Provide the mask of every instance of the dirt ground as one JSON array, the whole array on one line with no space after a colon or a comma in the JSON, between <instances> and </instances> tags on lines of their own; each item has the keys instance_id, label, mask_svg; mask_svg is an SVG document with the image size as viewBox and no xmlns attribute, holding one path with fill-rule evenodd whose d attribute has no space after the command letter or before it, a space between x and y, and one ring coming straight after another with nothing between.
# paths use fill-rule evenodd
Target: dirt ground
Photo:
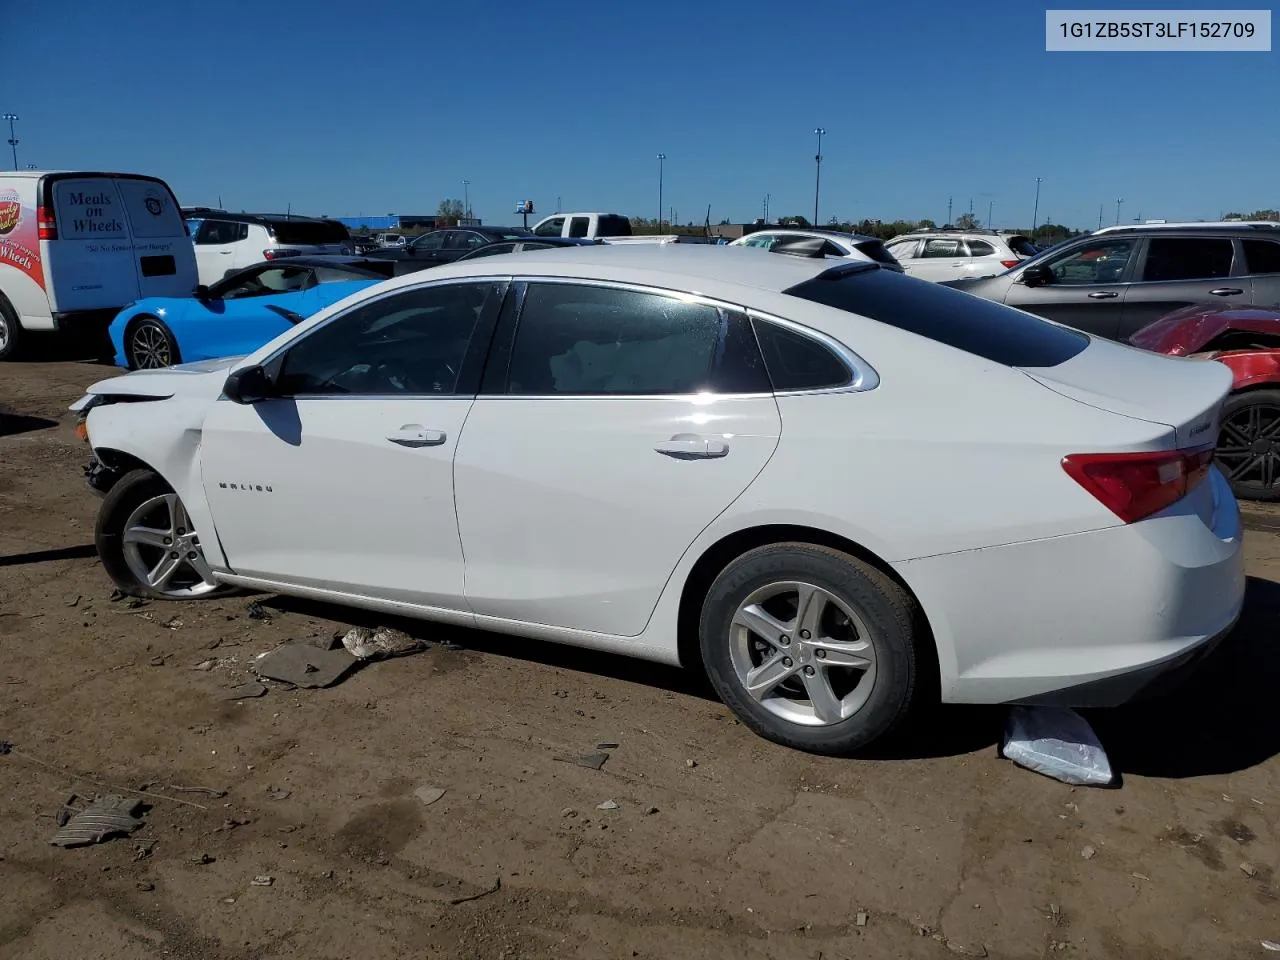
<instances>
[{"instance_id":1,"label":"dirt ground","mask_svg":"<svg viewBox=\"0 0 1280 960\"><path fill-rule=\"evenodd\" d=\"M1223 958L1267 956L1260 940L1280 941L1280 721L1277 717L1280 514L1250 511L1248 605L1242 626L1185 691L1169 702L1089 714L1124 782L1120 790L1072 789L997 758L1002 709L942 709L883 760L816 759L763 742L738 725L695 676L608 656L424 624L395 624L437 644L421 655L369 665L330 690L272 690L260 699L228 700L256 653L374 619L316 603L261 597L268 620L249 618L245 596L192 605L116 603L91 546L96 500L81 479L86 453L64 408L111 368L56 359L0 367L0 736L13 750L0 758L0 955L11 960L355 958L713 958L795 960L851 958ZM131 837L71 851L49 845L67 796L91 797L117 786L151 791L145 827ZM559 760L592 752L601 741L619 744L599 771ZM430 806L413 795L423 785L446 791Z\"/></svg>"}]
</instances>

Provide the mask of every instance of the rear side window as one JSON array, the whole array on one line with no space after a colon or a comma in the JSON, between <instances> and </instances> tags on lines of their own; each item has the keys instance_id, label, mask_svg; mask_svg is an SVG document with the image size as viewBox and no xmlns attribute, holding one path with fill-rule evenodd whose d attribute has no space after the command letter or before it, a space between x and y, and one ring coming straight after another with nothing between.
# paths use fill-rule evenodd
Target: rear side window
<instances>
[{"instance_id":1,"label":"rear side window","mask_svg":"<svg viewBox=\"0 0 1280 960\"><path fill-rule=\"evenodd\" d=\"M1156 237L1149 240L1143 276L1143 281L1152 282L1211 279L1230 276L1233 253L1232 241L1224 238L1198 238Z\"/></svg>"},{"instance_id":2,"label":"rear side window","mask_svg":"<svg viewBox=\"0 0 1280 960\"><path fill-rule=\"evenodd\" d=\"M318 245L347 243L349 239L348 231L342 224L335 221L280 220L271 222L270 230L276 242L283 244Z\"/></svg>"},{"instance_id":3,"label":"rear side window","mask_svg":"<svg viewBox=\"0 0 1280 960\"><path fill-rule=\"evenodd\" d=\"M967 243L970 255L974 257L984 257L994 255L996 251L993 245L985 241L980 240L970 239Z\"/></svg>"},{"instance_id":4,"label":"rear side window","mask_svg":"<svg viewBox=\"0 0 1280 960\"><path fill-rule=\"evenodd\" d=\"M1248 274L1263 274L1280 273L1280 243L1266 240L1243 240L1243 245Z\"/></svg>"},{"instance_id":5,"label":"rear side window","mask_svg":"<svg viewBox=\"0 0 1280 960\"><path fill-rule=\"evenodd\" d=\"M618 215L603 215L598 218L597 237L632 236L630 221L625 217ZM570 234L575 237L579 234Z\"/></svg>"},{"instance_id":6,"label":"rear side window","mask_svg":"<svg viewBox=\"0 0 1280 960\"><path fill-rule=\"evenodd\" d=\"M962 255L960 241L956 239L937 238L926 240L919 256L923 258L952 258Z\"/></svg>"},{"instance_id":7,"label":"rear side window","mask_svg":"<svg viewBox=\"0 0 1280 960\"><path fill-rule=\"evenodd\" d=\"M785 291L792 296L869 318L994 362L1017 367L1053 367L1070 359L1086 349L1090 339L1085 335L1050 323L1004 305L890 271L858 266L836 268Z\"/></svg>"},{"instance_id":8,"label":"rear side window","mask_svg":"<svg viewBox=\"0 0 1280 960\"><path fill-rule=\"evenodd\" d=\"M125 212L114 180L103 178L89 178L56 181L53 189L56 220L60 239L99 240L126 239L129 235Z\"/></svg>"},{"instance_id":9,"label":"rear side window","mask_svg":"<svg viewBox=\"0 0 1280 960\"><path fill-rule=\"evenodd\" d=\"M221 245L233 243L241 238L241 226L247 229L247 225L228 221L212 220L203 220L195 239L195 243L199 245Z\"/></svg>"},{"instance_id":10,"label":"rear side window","mask_svg":"<svg viewBox=\"0 0 1280 960\"><path fill-rule=\"evenodd\" d=\"M717 308L655 294L587 285L532 283L528 288L516 332L509 369L507 393L529 395L663 395L696 393L711 388L712 366L721 343L722 319Z\"/></svg>"},{"instance_id":11,"label":"rear side window","mask_svg":"<svg viewBox=\"0 0 1280 960\"><path fill-rule=\"evenodd\" d=\"M177 238L186 236L180 209L166 185L155 181L124 177L116 179L116 183L126 209L134 236L140 238Z\"/></svg>"},{"instance_id":12,"label":"rear side window","mask_svg":"<svg viewBox=\"0 0 1280 960\"><path fill-rule=\"evenodd\" d=\"M585 217L573 217L570 221L570 225L569 236L573 238L584 238L588 235L589 222L589 218Z\"/></svg>"},{"instance_id":13,"label":"rear side window","mask_svg":"<svg viewBox=\"0 0 1280 960\"><path fill-rule=\"evenodd\" d=\"M779 392L827 389L845 386L852 381L852 372L846 364L823 343L781 325L756 318L754 325L757 337L774 390Z\"/></svg>"}]
</instances>

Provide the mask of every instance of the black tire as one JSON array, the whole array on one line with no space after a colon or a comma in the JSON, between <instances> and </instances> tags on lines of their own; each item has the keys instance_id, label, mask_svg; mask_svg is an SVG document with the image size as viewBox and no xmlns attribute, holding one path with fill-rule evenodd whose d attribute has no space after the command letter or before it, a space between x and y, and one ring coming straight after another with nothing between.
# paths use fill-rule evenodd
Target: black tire
<instances>
[{"instance_id":1,"label":"black tire","mask_svg":"<svg viewBox=\"0 0 1280 960\"><path fill-rule=\"evenodd\" d=\"M874 567L845 553L814 545L794 542L768 545L747 552L729 564L713 582L703 603L699 632L701 652L706 671L719 696L744 724L764 738L789 747L813 753L844 756L856 754L891 732L908 714L916 697L922 662L916 647L918 611L913 599L899 584ZM808 725L781 717L749 694L733 663L733 620L740 605L756 592L781 581L801 581L820 588L851 609L869 628L875 651L875 680L865 701L849 717L824 725Z\"/></svg>"},{"instance_id":2,"label":"black tire","mask_svg":"<svg viewBox=\"0 0 1280 960\"><path fill-rule=\"evenodd\" d=\"M125 331L124 346L128 368L132 370L157 368L171 366L181 362L180 352L176 340L168 327L156 317L143 315L131 321Z\"/></svg>"},{"instance_id":3,"label":"black tire","mask_svg":"<svg viewBox=\"0 0 1280 960\"><path fill-rule=\"evenodd\" d=\"M1220 432L1215 456L1219 467L1226 475L1236 498L1260 501L1280 501L1280 436L1266 437L1267 430L1280 431L1280 390L1263 388L1229 395L1223 407Z\"/></svg>"},{"instance_id":4,"label":"black tire","mask_svg":"<svg viewBox=\"0 0 1280 960\"><path fill-rule=\"evenodd\" d=\"M159 600L194 599L223 595L231 589L222 585L197 595L177 596L153 588L135 574L125 556L124 528L131 515L147 501L173 492L160 476L148 469L138 469L130 472L118 480L104 498L97 517L94 534L97 552L105 570L119 591L127 595Z\"/></svg>"},{"instance_id":5,"label":"black tire","mask_svg":"<svg viewBox=\"0 0 1280 960\"><path fill-rule=\"evenodd\" d=\"M23 332L16 311L6 297L0 292L0 362L16 359L20 350Z\"/></svg>"}]
</instances>

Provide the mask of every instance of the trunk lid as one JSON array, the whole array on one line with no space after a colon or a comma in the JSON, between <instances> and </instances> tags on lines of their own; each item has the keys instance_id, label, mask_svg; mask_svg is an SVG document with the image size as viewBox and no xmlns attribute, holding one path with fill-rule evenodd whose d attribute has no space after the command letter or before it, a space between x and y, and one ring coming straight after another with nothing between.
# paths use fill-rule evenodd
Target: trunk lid
<instances>
[{"instance_id":1,"label":"trunk lid","mask_svg":"<svg viewBox=\"0 0 1280 960\"><path fill-rule=\"evenodd\" d=\"M1022 372L1047 388L1079 402L1118 414L1170 427L1170 448L1187 449L1215 444L1218 434L1220 408L1232 386L1232 374L1225 365L1207 360L1163 356L1095 338L1086 350L1053 368L1020 368Z\"/></svg>"}]
</instances>

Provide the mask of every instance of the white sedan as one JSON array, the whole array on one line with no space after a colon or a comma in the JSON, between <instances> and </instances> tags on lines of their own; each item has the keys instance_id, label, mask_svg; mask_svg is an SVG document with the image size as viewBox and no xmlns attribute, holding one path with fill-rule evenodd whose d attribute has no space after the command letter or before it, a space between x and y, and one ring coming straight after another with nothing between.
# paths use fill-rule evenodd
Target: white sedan
<instances>
[{"instance_id":1,"label":"white sedan","mask_svg":"<svg viewBox=\"0 0 1280 960\"><path fill-rule=\"evenodd\" d=\"M918 700L1106 705L1123 701L1209 649L1237 620L1244 590L1239 511L1210 455L1231 373L1222 365L1143 353L869 263L680 245L587 247L478 259L384 282L332 306L245 358L137 372L98 383L72 408L87 412L92 484L105 493L95 537L106 571L125 593L191 601L233 587L276 592L701 667L742 722L768 739L815 752L852 753L896 727Z\"/></svg>"}]
</instances>

